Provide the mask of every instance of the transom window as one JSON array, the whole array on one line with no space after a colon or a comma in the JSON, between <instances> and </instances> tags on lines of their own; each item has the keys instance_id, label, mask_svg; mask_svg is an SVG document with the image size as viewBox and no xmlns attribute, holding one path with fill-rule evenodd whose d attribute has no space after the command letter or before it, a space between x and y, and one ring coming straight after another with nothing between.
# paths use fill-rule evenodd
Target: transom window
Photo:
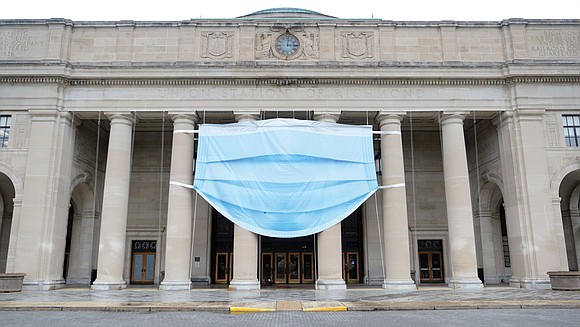
<instances>
[{"instance_id":1,"label":"transom window","mask_svg":"<svg viewBox=\"0 0 580 327\"><path fill-rule=\"evenodd\" d=\"M580 115L562 115L563 123L565 140L566 146L571 147L580 147Z\"/></svg>"},{"instance_id":2,"label":"transom window","mask_svg":"<svg viewBox=\"0 0 580 327\"><path fill-rule=\"evenodd\" d=\"M9 136L10 128L11 116L7 115L0 115L0 148L8 147Z\"/></svg>"}]
</instances>

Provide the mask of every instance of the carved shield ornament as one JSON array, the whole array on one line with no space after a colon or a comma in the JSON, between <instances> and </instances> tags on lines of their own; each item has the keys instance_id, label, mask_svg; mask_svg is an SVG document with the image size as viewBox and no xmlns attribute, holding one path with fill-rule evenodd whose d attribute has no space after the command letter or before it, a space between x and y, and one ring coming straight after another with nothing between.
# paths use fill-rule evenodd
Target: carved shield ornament
<instances>
[{"instance_id":1,"label":"carved shield ornament","mask_svg":"<svg viewBox=\"0 0 580 327\"><path fill-rule=\"evenodd\" d=\"M204 39L202 50L202 57L207 58L219 59L226 58L231 58L232 54L232 48L231 39L233 35L230 33L216 32L211 33L205 33L202 35Z\"/></svg>"},{"instance_id":2,"label":"carved shield ornament","mask_svg":"<svg viewBox=\"0 0 580 327\"><path fill-rule=\"evenodd\" d=\"M346 33L342 34L343 40L342 53L342 57L347 58L355 59L364 58L372 58L372 46L373 34L364 32L357 32L355 33Z\"/></svg>"}]
</instances>

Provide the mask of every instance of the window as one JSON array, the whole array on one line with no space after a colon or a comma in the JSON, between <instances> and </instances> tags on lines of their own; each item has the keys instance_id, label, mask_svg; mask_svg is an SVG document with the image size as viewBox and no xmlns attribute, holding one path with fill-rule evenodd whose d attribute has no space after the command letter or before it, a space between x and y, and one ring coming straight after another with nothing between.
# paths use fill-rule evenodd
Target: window
<instances>
[{"instance_id":1,"label":"window","mask_svg":"<svg viewBox=\"0 0 580 327\"><path fill-rule=\"evenodd\" d=\"M566 146L571 147L580 147L580 115L562 115L563 123L565 140Z\"/></svg>"},{"instance_id":2,"label":"window","mask_svg":"<svg viewBox=\"0 0 580 327\"><path fill-rule=\"evenodd\" d=\"M1 115L0 118L0 147L8 147L8 143L9 137L10 128L11 116L7 115Z\"/></svg>"}]
</instances>

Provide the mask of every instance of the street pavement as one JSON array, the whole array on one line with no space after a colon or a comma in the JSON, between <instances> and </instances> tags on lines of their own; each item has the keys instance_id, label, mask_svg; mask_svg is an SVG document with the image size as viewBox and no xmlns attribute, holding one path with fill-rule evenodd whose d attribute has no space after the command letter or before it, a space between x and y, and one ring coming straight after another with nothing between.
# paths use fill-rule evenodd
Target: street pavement
<instances>
[{"instance_id":1,"label":"street pavement","mask_svg":"<svg viewBox=\"0 0 580 327\"><path fill-rule=\"evenodd\" d=\"M463 290L451 289L443 286L431 287L422 286L415 290L405 291L385 290L379 287L359 286L343 290L326 291L309 288L266 288L254 291L231 291L225 288L214 288L194 289L187 291L162 291L155 288L131 288L113 291L93 291L86 287L69 287L52 291L24 291L16 293L0 293L0 311L91 311L140 312L201 311L219 313L322 311L397 311L418 310L525 309L580 309L580 291L531 290L511 288L504 286L489 286L480 290Z\"/></svg>"},{"instance_id":2,"label":"street pavement","mask_svg":"<svg viewBox=\"0 0 580 327\"><path fill-rule=\"evenodd\" d=\"M540 327L563 326L577 326L580 319L580 310L574 309L489 309L483 310L378 311L366 312L359 311L347 312L318 312L314 313L294 311L287 311L243 314L238 315L216 312L117 312L95 311L59 311L55 312L37 311L0 311L0 325L14 327L65 327L69 326L98 327L106 326L125 327L191 326L218 327L232 326L241 327L270 326L274 327L289 326L317 326L383 327L387 326L436 327L465 326L475 327L484 326L502 327L513 326Z\"/></svg>"}]
</instances>

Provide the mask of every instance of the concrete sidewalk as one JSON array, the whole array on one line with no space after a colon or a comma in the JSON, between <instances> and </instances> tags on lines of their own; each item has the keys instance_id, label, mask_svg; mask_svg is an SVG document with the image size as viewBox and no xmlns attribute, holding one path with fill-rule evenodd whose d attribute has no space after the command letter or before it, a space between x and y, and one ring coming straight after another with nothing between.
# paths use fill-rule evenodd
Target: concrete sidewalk
<instances>
[{"instance_id":1,"label":"concrete sidewalk","mask_svg":"<svg viewBox=\"0 0 580 327\"><path fill-rule=\"evenodd\" d=\"M248 312L277 311L347 311L404 310L489 309L546 308L580 309L580 292L567 292L547 290L530 290L493 286L480 290L456 290L443 287L423 287L410 291L389 291L374 287L359 287L338 291L325 291L302 288L288 288L280 289L270 288L254 291L231 291L219 288L195 289L188 291L161 291L155 288L132 288L116 291L92 291L87 288L66 288L53 291L25 291L18 293L0 293L0 311L15 310L137 311L206 311L239 313Z\"/></svg>"}]
</instances>

